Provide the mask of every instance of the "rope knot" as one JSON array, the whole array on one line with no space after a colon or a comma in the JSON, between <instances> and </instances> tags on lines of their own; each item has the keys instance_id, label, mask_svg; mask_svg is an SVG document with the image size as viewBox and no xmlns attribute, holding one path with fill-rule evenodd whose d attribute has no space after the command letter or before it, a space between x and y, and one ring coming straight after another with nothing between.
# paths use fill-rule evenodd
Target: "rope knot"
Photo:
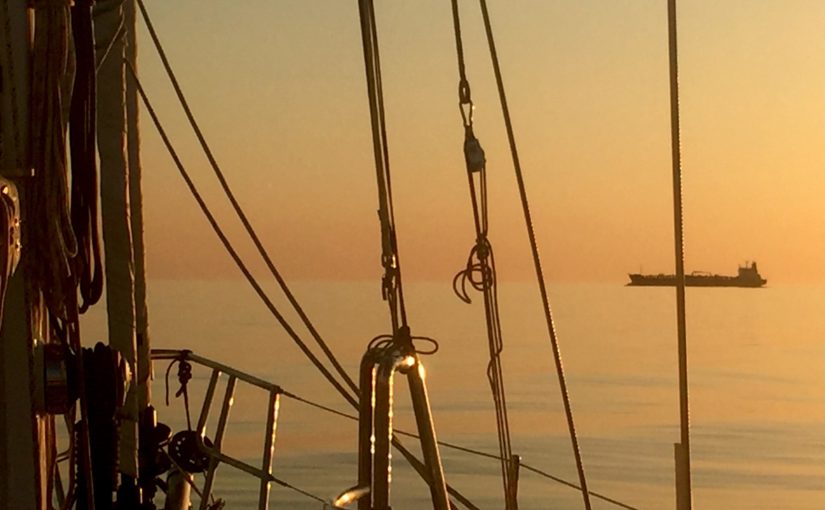
<instances>
[{"instance_id":1,"label":"rope knot","mask_svg":"<svg viewBox=\"0 0 825 510\"><path fill-rule=\"evenodd\" d=\"M187 390L187 383L191 380L192 376L192 366L187 360L181 359L178 364L178 379L181 386L174 396L179 397Z\"/></svg>"}]
</instances>

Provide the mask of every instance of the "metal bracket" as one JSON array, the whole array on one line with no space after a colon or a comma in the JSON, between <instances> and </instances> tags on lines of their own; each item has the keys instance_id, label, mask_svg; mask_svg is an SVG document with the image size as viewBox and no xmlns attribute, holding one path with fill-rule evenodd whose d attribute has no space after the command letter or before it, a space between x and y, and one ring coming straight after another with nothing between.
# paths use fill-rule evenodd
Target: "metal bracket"
<instances>
[{"instance_id":1,"label":"metal bracket","mask_svg":"<svg viewBox=\"0 0 825 510\"><path fill-rule=\"evenodd\" d=\"M10 202L12 206L12 214L11 221L9 226L11 230L11 274L14 273L19 262L21 251L20 216L20 205L18 192L16 186L11 180L0 177L0 199Z\"/></svg>"}]
</instances>

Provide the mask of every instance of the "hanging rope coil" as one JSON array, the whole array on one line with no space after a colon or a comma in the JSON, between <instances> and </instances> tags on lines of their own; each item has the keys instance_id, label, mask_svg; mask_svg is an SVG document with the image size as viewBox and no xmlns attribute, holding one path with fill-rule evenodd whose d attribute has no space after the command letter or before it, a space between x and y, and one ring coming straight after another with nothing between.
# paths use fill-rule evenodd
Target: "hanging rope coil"
<instances>
[{"instance_id":1,"label":"hanging rope coil","mask_svg":"<svg viewBox=\"0 0 825 510\"><path fill-rule=\"evenodd\" d=\"M39 0L33 3L35 10L35 31L32 58L31 127L31 153L34 176L30 181L26 202L27 212L24 227L24 244L28 246L26 258L28 279L33 291L42 293L49 311L61 319L69 319L72 311L67 309L68 296L76 291L73 276L73 258L78 252L78 245L70 218L67 163L66 158L65 80L69 69L69 8L66 0Z\"/></svg>"},{"instance_id":2,"label":"hanging rope coil","mask_svg":"<svg viewBox=\"0 0 825 510\"><path fill-rule=\"evenodd\" d=\"M96 69L92 12L93 0L76 0L72 10L72 29L76 61L76 70L69 117L72 179L71 200L71 218L78 245L77 255L74 259L75 273L81 298L79 312L83 313L92 305L98 302L102 294L103 280L101 245L98 229L98 185L96 147Z\"/></svg>"}]
</instances>

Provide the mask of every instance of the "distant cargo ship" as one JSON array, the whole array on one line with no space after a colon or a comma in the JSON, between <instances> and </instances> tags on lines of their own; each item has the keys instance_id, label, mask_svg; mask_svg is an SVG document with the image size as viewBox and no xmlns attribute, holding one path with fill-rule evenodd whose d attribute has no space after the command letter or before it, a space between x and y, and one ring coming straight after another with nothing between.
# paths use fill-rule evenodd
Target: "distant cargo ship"
<instances>
[{"instance_id":1,"label":"distant cargo ship","mask_svg":"<svg viewBox=\"0 0 825 510\"><path fill-rule=\"evenodd\" d=\"M762 287L768 282L758 273L756 261L748 265L738 267L738 276L725 276L696 271L685 275L685 285L700 287ZM645 275L641 274L629 274L630 280L629 286L676 286L676 276L672 274Z\"/></svg>"}]
</instances>

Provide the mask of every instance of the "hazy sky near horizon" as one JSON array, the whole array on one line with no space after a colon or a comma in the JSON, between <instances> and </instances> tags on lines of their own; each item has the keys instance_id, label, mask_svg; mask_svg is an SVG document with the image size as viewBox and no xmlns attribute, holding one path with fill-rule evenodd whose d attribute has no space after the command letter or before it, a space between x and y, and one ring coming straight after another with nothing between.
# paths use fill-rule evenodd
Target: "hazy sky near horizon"
<instances>
[{"instance_id":1,"label":"hazy sky near horizon","mask_svg":"<svg viewBox=\"0 0 825 510\"><path fill-rule=\"evenodd\" d=\"M379 279L381 268L375 177L356 0L145 1L184 90L223 170L284 275L292 279ZM536 229L549 280L564 281L624 281L627 271L672 272L673 240L668 85L666 0L488 0ZM825 2L818 0L679 0L678 5L687 269L734 274L737 264L756 259L769 283L825 281L825 142ZM463 134L457 103L457 68L449 0L376 1L399 243L405 278L449 280L464 264L474 239L462 150ZM150 277L234 277L237 273L186 190L147 115L142 118L147 253ZM530 279L533 269L477 1L460 0L468 70L476 106L475 129L487 154L490 185L491 241L495 247L500 279ZM140 20L139 65L142 81L191 173L245 255L254 256L195 143Z\"/></svg>"}]
</instances>

